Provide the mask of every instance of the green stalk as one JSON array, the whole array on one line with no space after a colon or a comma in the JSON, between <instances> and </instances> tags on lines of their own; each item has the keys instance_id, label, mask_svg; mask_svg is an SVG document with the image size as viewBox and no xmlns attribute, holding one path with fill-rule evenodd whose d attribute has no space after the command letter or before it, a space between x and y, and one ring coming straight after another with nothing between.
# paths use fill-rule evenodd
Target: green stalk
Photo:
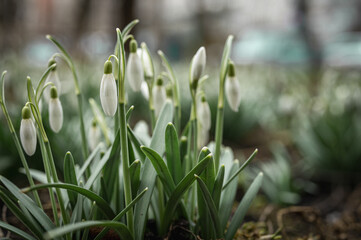
<instances>
[{"instance_id":1,"label":"green stalk","mask_svg":"<svg viewBox=\"0 0 361 240\"><path fill-rule=\"evenodd\" d=\"M75 93L77 97L78 105L78 109L80 117L80 127L82 143L82 151L84 159L84 162L86 158L87 159L89 151L88 150L87 140L86 137L84 120L83 115L83 110L82 95L79 87L79 83L77 75L74 64L70 56L60 43L50 35L45 36L55 44L58 48L63 54L64 55L63 57L65 61L68 65L71 70L73 76L75 88Z\"/></svg>"},{"instance_id":2,"label":"green stalk","mask_svg":"<svg viewBox=\"0 0 361 240\"><path fill-rule=\"evenodd\" d=\"M125 206L128 206L132 201L131 180L129 172L129 155L128 148L127 125L126 119L125 100L125 86L124 82L125 74L125 54L124 45L121 32L118 28L116 29L117 35L117 41L119 42L118 55L121 59L118 65L118 92L119 102L118 106L119 118L120 138L121 146L121 152L123 172L124 191L125 201ZM127 221L127 225L132 235L134 233L133 208L126 213Z\"/></svg>"},{"instance_id":3,"label":"green stalk","mask_svg":"<svg viewBox=\"0 0 361 240\"><path fill-rule=\"evenodd\" d=\"M219 106L218 104L216 121L215 144L216 142L215 149L215 153L214 157L215 161L215 166L216 172L218 172L220 157L221 148L223 135L223 128L224 114L224 110L223 106Z\"/></svg>"}]
</instances>

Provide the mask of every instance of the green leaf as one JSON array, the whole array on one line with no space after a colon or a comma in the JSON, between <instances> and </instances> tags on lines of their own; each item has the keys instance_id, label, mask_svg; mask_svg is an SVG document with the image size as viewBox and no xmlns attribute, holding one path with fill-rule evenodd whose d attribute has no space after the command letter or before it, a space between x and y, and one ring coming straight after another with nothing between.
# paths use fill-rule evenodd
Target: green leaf
<instances>
[{"instance_id":1,"label":"green leaf","mask_svg":"<svg viewBox=\"0 0 361 240\"><path fill-rule=\"evenodd\" d=\"M30 219L24 212L25 211L20 210L16 205L10 198L12 194L2 187L0 185L0 197L1 199L8 208L31 232L39 238L41 239L42 237L42 229L37 225L35 221L31 221L33 220L32 216Z\"/></svg>"},{"instance_id":2,"label":"green leaf","mask_svg":"<svg viewBox=\"0 0 361 240\"><path fill-rule=\"evenodd\" d=\"M30 175L36 180L42 183L47 183L47 178L45 173L41 171L34 169L29 169ZM19 171L21 173L26 174L26 173L24 168L20 168Z\"/></svg>"},{"instance_id":3,"label":"green leaf","mask_svg":"<svg viewBox=\"0 0 361 240\"><path fill-rule=\"evenodd\" d=\"M197 178L198 185L200 188L207 207L208 213L210 214L212 221L214 229L215 230L217 239L221 238L224 236L223 235L218 214L218 212L214 203L212 199L212 197L206 185L199 176L195 175L196 180Z\"/></svg>"},{"instance_id":4,"label":"green leaf","mask_svg":"<svg viewBox=\"0 0 361 240\"><path fill-rule=\"evenodd\" d=\"M219 204L221 196L222 191L222 187L224 179L225 170L225 166L222 164L219 169L217 176L215 180L214 185L212 192L212 197L214 202L217 209L219 209Z\"/></svg>"},{"instance_id":5,"label":"green leaf","mask_svg":"<svg viewBox=\"0 0 361 240\"><path fill-rule=\"evenodd\" d=\"M162 232L163 233L165 233L168 228L170 223L172 219L177 206L180 201L182 196L195 180L194 175L198 175L202 173L203 171L207 166L209 162L213 158L211 154L207 156L202 160L186 175L176 187L171 196L170 196L165 208L165 213L163 217Z\"/></svg>"},{"instance_id":6,"label":"green leaf","mask_svg":"<svg viewBox=\"0 0 361 240\"><path fill-rule=\"evenodd\" d=\"M21 192L22 191L18 188L12 183L9 180L2 176L0 176L0 180L6 187L14 196L17 199L21 202L41 225L45 230L49 230L55 228L54 224L50 219L44 212L44 211L35 204L32 199L25 194Z\"/></svg>"},{"instance_id":7,"label":"green leaf","mask_svg":"<svg viewBox=\"0 0 361 240\"><path fill-rule=\"evenodd\" d=\"M9 231L14 233L25 239L30 240L36 240L36 238L35 238L23 231L13 226L2 221L0 221L0 227L8 230Z\"/></svg>"},{"instance_id":8,"label":"green leaf","mask_svg":"<svg viewBox=\"0 0 361 240\"><path fill-rule=\"evenodd\" d=\"M225 45L223 53L221 62L220 79L224 80L226 76L227 73L228 63L231 47L233 39L233 37L231 34L227 39Z\"/></svg>"},{"instance_id":9,"label":"green leaf","mask_svg":"<svg viewBox=\"0 0 361 240\"><path fill-rule=\"evenodd\" d=\"M107 146L110 146L111 143L108 135L109 129L107 126L107 124L104 116L103 111L101 111L99 106L93 98L90 98L89 101L93 114L94 117L99 126L104 136L105 141Z\"/></svg>"},{"instance_id":10,"label":"green leaf","mask_svg":"<svg viewBox=\"0 0 361 240\"><path fill-rule=\"evenodd\" d=\"M119 148L120 142L120 136L119 138L120 131L118 130L114 141L111 148L109 149L108 150L96 166L96 168L92 171L91 175L85 185L85 188L88 189L92 186L95 180L98 176L101 171L110 158L115 154L117 149Z\"/></svg>"},{"instance_id":11,"label":"green leaf","mask_svg":"<svg viewBox=\"0 0 361 240\"><path fill-rule=\"evenodd\" d=\"M76 172L75 174L74 160L72 154L69 152L67 152L64 159L64 182L67 183L75 185L78 185L77 181ZM68 190L67 193L68 191L69 200L72 207L74 207L76 203L77 197L75 193L71 191Z\"/></svg>"},{"instance_id":12,"label":"green leaf","mask_svg":"<svg viewBox=\"0 0 361 240\"><path fill-rule=\"evenodd\" d=\"M178 184L182 178L182 171L180 153L178 137L177 131L172 123L168 123L166 130L165 137L165 143L166 153L167 165L170 172L173 178L175 184Z\"/></svg>"},{"instance_id":13,"label":"green leaf","mask_svg":"<svg viewBox=\"0 0 361 240\"><path fill-rule=\"evenodd\" d=\"M132 105L128 110L126 114L126 120L128 123L131 116L134 109L134 105Z\"/></svg>"},{"instance_id":14,"label":"green leaf","mask_svg":"<svg viewBox=\"0 0 361 240\"><path fill-rule=\"evenodd\" d=\"M133 201L118 214L117 215L112 221L119 221L126 213L128 211L136 204L146 192L148 189L149 188L145 188L137 197L133 199ZM110 230L109 228L105 228L98 234L94 240L98 240L102 239L105 234Z\"/></svg>"},{"instance_id":15,"label":"green leaf","mask_svg":"<svg viewBox=\"0 0 361 240\"><path fill-rule=\"evenodd\" d=\"M78 173L77 180L78 181L80 181L82 177L86 170L94 159L101 149L103 145L102 143L99 143L89 156L81 167Z\"/></svg>"},{"instance_id":16,"label":"green leaf","mask_svg":"<svg viewBox=\"0 0 361 240\"><path fill-rule=\"evenodd\" d=\"M133 147L133 148L136 152L142 163L144 163L145 159L145 155L141 149L142 144L143 145L139 139L137 138L132 130L128 124L127 128L128 132L128 137L130 141L128 142L132 143Z\"/></svg>"},{"instance_id":17,"label":"green leaf","mask_svg":"<svg viewBox=\"0 0 361 240\"><path fill-rule=\"evenodd\" d=\"M239 173L241 173L244 168L252 161L257 154L258 153L258 149L255 149L255 150L251 155L243 164L237 171L236 173L235 173L231 176L223 187L224 190L236 177L237 177Z\"/></svg>"},{"instance_id":18,"label":"green leaf","mask_svg":"<svg viewBox=\"0 0 361 240\"><path fill-rule=\"evenodd\" d=\"M59 237L72 232L86 228L97 227L107 227L114 228L121 238L121 239L126 240L130 239L129 240L133 239L133 238L130 232L127 227L123 223L111 221L84 221L86 222L81 222L73 224L66 225L47 232L44 236L45 239L53 239L57 237Z\"/></svg>"},{"instance_id":19,"label":"green leaf","mask_svg":"<svg viewBox=\"0 0 361 240\"><path fill-rule=\"evenodd\" d=\"M222 229L223 230L226 228L228 220L230 219L230 216L235 198L238 185L238 181L234 181L229 184L229 186L223 191L221 191L221 194L220 205L219 209L222 209L222 211L219 211L219 213ZM239 166L239 164L238 160L235 160L230 168L228 175L228 176L232 176L232 174L236 172Z\"/></svg>"},{"instance_id":20,"label":"green leaf","mask_svg":"<svg viewBox=\"0 0 361 240\"><path fill-rule=\"evenodd\" d=\"M172 177L164 161L160 155L158 153L151 149L144 146L142 146L141 149L152 163L154 168L156 171L164 186L166 187L168 194L171 194L175 188L175 185Z\"/></svg>"},{"instance_id":21,"label":"green leaf","mask_svg":"<svg viewBox=\"0 0 361 240\"><path fill-rule=\"evenodd\" d=\"M146 218L151 197L153 190L155 185L156 173L149 159L144 160L144 166L140 176L142 176L140 185L139 189L143 189L148 187L149 189L144 196L135 206L134 223L137 227L134 234L136 240L142 240L145 229ZM168 122L170 122L173 118L173 107L171 102L167 101L163 107L160 114L155 127L153 136L150 144L150 148L159 153L163 154L165 149L164 139L165 130Z\"/></svg>"},{"instance_id":22,"label":"green leaf","mask_svg":"<svg viewBox=\"0 0 361 240\"><path fill-rule=\"evenodd\" d=\"M1 101L4 105L5 103L4 88L5 88L4 85L5 85L4 81L5 83L4 79L7 72L8 71L3 71L2 75L1 76L1 81L0 96L0 103Z\"/></svg>"},{"instance_id":23,"label":"green leaf","mask_svg":"<svg viewBox=\"0 0 361 240\"><path fill-rule=\"evenodd\" d=\"M258 175L249 188L242 199L231 221L228 229L226 235L226 240L232 240L243 219L257 193L262 185L263 174L262 172L258 174Z\"/></svg>"},{"instance_id":24,"label":"green leaf","mask_svg":"<svg viewBox=\"0 0 361 240\"><path fill-rule=\"evenodd\" d=\"M75 185L62 183L53 183L49 184L44 184L36 185L33 187L27 189L31 191L44 188L51 188L51 187L63 189L67 189L73 191L86 197L91 200L96 202L98 207L103 211L106 216L110 219L114 218L115 215L113 211L109 205L105 200L95 193L91 191L81 187Z\"/></svg>"},{"instance_id":25,"label":"green leaf","mask_svg":"<svg viewBox=\"0 0 361 240\"><path fill-rule=\"evenodd\" d=\"M213 190L213 187L215 179L215 170L214 165L213 158L212 158L205 170L203 172L200 176L205 183L207 187L210 192ZM207 147L203 147L198 157L198 162L211 153L209 149Z\"/></svg>"},{"instance_id":26,"label":"green leaf","mask_svg":"<svg viewBox=\"0 0 361 240\"><path fill-rule=\"evenodd\" d=\"M131 179L131 183L133 199L135 197L139 187L140 181L140 171L141 167L140 160L136 160L130 165L129 170Z\"/></svg>"},{"instance_id":27,"label":"green leaf","mask_svg":"<svg viewBox=\"0 0 361 240\"><path fill-rule=\"evenodd\" d=\"M138 22L139 24L139 20L137 19L136 19L131 22L123 29L122 34L123 38L125 38L134 27Z\"/></svg>"}]
</instances>

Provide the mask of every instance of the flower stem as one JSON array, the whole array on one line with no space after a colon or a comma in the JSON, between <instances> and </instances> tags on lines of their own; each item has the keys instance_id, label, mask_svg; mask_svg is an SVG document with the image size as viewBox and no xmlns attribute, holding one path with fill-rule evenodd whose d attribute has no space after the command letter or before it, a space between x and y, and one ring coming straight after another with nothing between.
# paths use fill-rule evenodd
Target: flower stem
<instances>
[{"instance_id":1,"label":"flower stem","mask_svg":"<svg viewBox=\"0 0 361 240\"><path fill-rule=\"evenodd\" d=\"M215 144L215 152L214 156L215 162L215 166L216 172L218 172L219 162L220 160L221 144L222 146L223 130L224 112L224 108L222 106L218 106L217 111L216 123Z\"/></svg>"}]
</instances>

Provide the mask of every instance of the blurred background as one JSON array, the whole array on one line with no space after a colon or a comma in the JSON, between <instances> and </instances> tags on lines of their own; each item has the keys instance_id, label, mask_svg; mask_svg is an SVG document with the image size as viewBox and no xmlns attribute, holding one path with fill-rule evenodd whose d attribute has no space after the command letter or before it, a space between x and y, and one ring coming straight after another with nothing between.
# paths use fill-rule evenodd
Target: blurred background
<instances>
[{"instance_id":1,"label":"blurred background","mask_svg":"<svg viewBox=\"0 0 361 240\"><path fill-rule=\"evenodd\" d=\"M300 201L300 194L316 192L314 183L356 183L360 182L361 158L361 74L361 0L223 0L146 0L101 0L0 0L0 70L8 70L6 82L6 99L15 127L19 129L21 109L25 101L25 79L29 74L36 83L47 66L48 59L58 50L45 37L46 33L55 36L65 47L74 59L85 98L94 98L99 104L99 87L104 62L113 51L116 39L115 28L122 28L136 17L140 22L132 32L138 42L146 42L153 56L158 74L163 70L156 52L160 49L168 56L181 83L183 125L189 117L188 69L191 58L200 46L205 46L207 51L207 73L210 77L204 88L215 121L219 68L224 43L229 33L235 36L231 56L237 66L237 77L241 83L242 101L239 112L235 113L226 105L225 115L224 143L234 150L236 158L243 159L257 147L260 152L253 170L262 168L269 178L267 188L275 191L265 191L268 199L279 204L293 204ZM72 151L76 159L81 157L80 140L78 123L71 73L65 64L59 61L58 70L63 88L62 100L64 108L66 123L58 136L49 132L58 164L61 170L65 149ZM19 168L20 164L16 150L12 143L5 119L0 112L0 174L10 175ZM129 104L135 105L132 126L140 119L149 120L146 101L141 94L128 92ZM30 167L41 169L40 155L36 155L29 160ZM89 104L86 100L87 127L90 128L92 115ZM209 139L214 140L214 121Z\"/></svg>"}]
</instances>

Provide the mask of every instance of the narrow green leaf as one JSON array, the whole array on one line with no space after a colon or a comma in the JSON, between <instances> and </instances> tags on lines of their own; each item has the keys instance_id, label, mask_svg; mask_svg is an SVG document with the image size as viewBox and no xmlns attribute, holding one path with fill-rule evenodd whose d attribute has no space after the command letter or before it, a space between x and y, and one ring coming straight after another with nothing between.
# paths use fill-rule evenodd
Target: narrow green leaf
<instances>
[{"instance_id":1,"label":"narrow green leaf","mask_svg":"<svg viewBox=\"0 0 361 240\"><path fill-rule=\"evenodd\" d=\"M75 231L87 228L96 227L107 227L114 228L121 238L121 239L126 240L130 239L129 240L133 239L132 235L131 234L127 227L123 223L111 221L83 221L85 222L81 222L73 224L66 225L47 232L44 236L45 239L53 239Z\"/></svg>"},{"instance_id":2,"label":"narrow green leaf","mask_svg":"<svg viewBox=\"0 0 361 240\"><path fill-rule=\"evenodd\" d=\"M152 163L154 168L156 171L163 184L166 188L168 192L168 194L172 193L175 188L176 185L175 185L172 177L164 161L160 155L158 153L151 149L144 146L142 146L141 149Z\"/></svg>"},{"instance_id":3,"label":"narrow green leaf","mask_svg":"<svg viewBox=\"0 0 361 240\"><path fill-rule=\"evenodd\" d=\"M214 202L217 209L219 209L219 204L221 196L222 191L222 187L224 179L225 170L225 166L222 164L220 167L216 178L215 181L212 193L212 197Z\"/></svg>"},{"instance_id":4,"label":"narrow green leaf","mask_svg":"<svg viewBox=\"0 0 361 240\"><path fill-rule=\"evenodd\" d=\"M212 220L213 226L215 230L217 239L221 238L224 236L223 235L218 214L218 212L214 203L212 199L212 197L206 185L199 176L195 175L196 180L197 178L198 185L200 188L207 207L208 212L210 215Z\"/></svg>"},{"instance_id":5,"label":"narrow green leaf","mask_svg":"<svg viewBox=\"0 0 361 240\"><path fill-rule=\"evenodd\" d=\"M139 24L139 20L137 19L136 19L131 22L123 29L122 34L123 38L125 38L134 27L138 22Z\"/></svg>"},{"instance_id":6,"label":"narrow green leaf","mask_svg":"<svg viewBox=\"0 0 361 240\"><path fill-rule=\"evenodd\" d=\"M140 171L141 167L140 160L136 160L130 165L129 170L131 179L132 195L133 199L136 195L137 194L140 183Z\"/></svg>"},{"instance_id":7,"label":"narrow green leaf","mask_svg":"<svg viewBox=\"0 0 361 240\"><path fill-rule=\"evenodd\" d=\"M230 52L233 39L233 37L231 34L227 39L225 45L222 57L221 64L220 79L225 79L227 71L228 65L228 63Z\"/></svg>"},{"instance_id":8,"label":"narrow green leaf","mask_svg":"<svg viewBox=\"0 0 361 240\"><path fill-rule=\"evenodd\" d=\"M81 167L78 173L77 180L78 181L80 181L82 177L86 170L99 152L102 148L103 144L101 143L99 143L89 156Z\"/></svg>"},{"instance_id":9,"label":"narrow green leaf","mask_svg":"<svg viewBox=\"0 0 361 240\"><path fill-rule=\"evenodd\" d=\"M177 206L180 201L182 196L195 180L194 175L198 175L202 173L203 171L207 166L209 162L213 158L211 154L207 156L202 160L186 175L176 187L171 196L170 196L165 208L165 213L163 217L162 232L163 233L165 233L168 228L170 223L172 219Z\"/></svg>"},{"instance_id":10,"label":"narrow green leaf","mask_svg":"<svg viewBox=\"0 0 361 240\"><path fill-rule=\"evenodd\" d=\"M34 217L41 225L45 230L49 230L55 228L54 224L50 219L44 212L44 211L37 206L30 197L29 198L26 194L22 193L20 189L18 188L12 183L9 180L2 176L0 176L0 180L11 193L13 194L15 198L22 202L22 203Z\"/></svg>"},{"instance_id":11,"label":"narrow green leaf","mask_svg":"<svg viewBox=\"0 0 361 240\"><path fill-rule=\"evenodd\" d=\"M99 194L105 201L109 202L110 200L107 192L107 188L105 183L104 178L102 175L100 178L100 189L99 193L101 194Z\"/></svg>"},{"instance_id":12,"label":"narrow green leaf","mask_svg":"<svg viewBox=\"0 0 361 240\"><path fill-rule=\"evenodd\" d=\"M133 131L128 124L127 128L128 132L128 137L130 141L128 142L132 143L134 149L138 155L138 156L142 163L144 163L145 159L145 155L141 149L141 146L144 145L135 135Z\"/></svg>"},{"instance_id":13,"label":"narrow green leaf","mask_svg":"<svg viewBox=\"0 0 361 240\"><path fill-rule=\"evenodd\" d=\"M255 149L255 150L251 155L242 165L237 171L236 173L235 173L231 176L223 187L223 190L237 177L239 173L241 173L244 168L252 161L258 152L258 149Z\"/></svg>"},{"instance_id":14,"label":"narrow green leaf","mask_svg":"<svg viewBox=\"0 0 361 240\"><path fill-rule=\"evenodd\" d=\"M76 172L75 174L74 160L72 154L69 152L67 152L64 159L64 182L67 183L75 185L78 185L77 181ZM71 191L68 190L69 201L72 207L74 207L76 203L77 197L75 193Z\"/></svg>"},{"instance_id":15,"label":"narrow green leaf","mask_svg":"<svg viewBox=\"0 0 361 240\"><path fill-rule=\"evenodd\" d=\"M128 123L131 116L134 109L134 105L132 105L128 110L126 114L126 120Z\"/></svg>"},{"instance_id":16,"label":"narrow green leaf","mask_svg":"<svg viewBox=\"0 0 361 240\"><path fill-rule=\"evenodd\" d=\"M81 187L75 185L62 183L53 183L49 184L45 184L35 185L34 187L28 188L28 191L32 191L37 189L48 188L54 187L55 188L67 189L73 191L86 197L91 200L96 202L98 207L103 211L106 216L110 219L114 218L115 215L113 211L109 205L105 200L95 193L91 191Z\"/></svg>"},{"instance_id":17,"label":"narrow green leaf","mask_svg":"<svg viewBox=\"0 0 361 240\"><path fill-rule=\"evenodd\" d=\"M47 183L47 178L45 173L41 171L34 169L29 169L30 174L33 178L41 183ZM20 168L19 171L21 173L26 174L25 170L24 168Z\"/></svg>"},{"instance_id":18,"label":"narrow green leaf","mask_svg":"<svg viewBox=\"0 0 361 240\"><path fill-rule=\"evenodd\" d=\"M214 165L213 158L212 158L208 165L201 175L200 176L205 183L207 187L210 192L213 190L213 187L215 179L215 170ZM211 153L209 149L207 147L203 147L198 157L198 162Z\"/></svg>"},{"instance_id":19,"label":"narrow green leaf","mask_svg":"<svg viewBox=\"0 0 361 240\"><path fill-rule=\"evenodd\" d=\"M166 153L167 165L170 172L173 178L175 184L178 184L182 178L182 171L180 153L178 137L177 131L172 123L168 123L166 130L165 137L165 143Z\"/></svg>"},{"instance_id":20,"label":"narrow green leaf","mask_svg":"<svg viewBox=\"0 0 361 240\"><path fill-rule=\"evenodd\" d=\"M32 222L32 217L30 218L26 215L24 211L20 210L16 205L10 198L12 194L2 187L0 185L0 197L1 199L8 208L31 232L39 238L41 239L42 237L42 230L33 220Z\"/></svg>"},{"instance_id":21,"label":"narrow green leaf","mask_svg":"<svg viewBox=\"0 0 361 240\"><path fill-rule=\"evenodd\" d=\"M134 223L137 227L134 234L136 240L140 240L143 239L143 235L145 230L146 218L151 197L155 185L156 173L149 159L144 160L144 166L140 176L142 176L140 185L139 189L143 189L148 187L149 189L144 196L135 206ZM167 101L163 107L160 114L155 127L153 136L149 147L159 153L163 154L165 149L164 138L165 131L167 123L173 119L173 107L171 102Z\"/></svg>"},{"instance_id":22,"label":"narrow green leaf","mask_svg":"<svg viewBox=\"0 0 361 240\"><path fill-rule=\"evenodd\" d=\"M243 219L257 193L262 185L263 174L262 172L258 174L258 175L249 188L245 194L236 211L231 221L228 229L226 235L226 240L232 240Z\"/></svg>"},{"instance_id":23,"label":"narrow green leaf","mask_svg":"<svg viewBox=\"0 0 361 240\"><path fill-rule=\"evenodd\" d=\"M30 240L36 240L36 238L35 238L23 231L13 226L2 221L0 221L0 227L8 230L9 231L14 233L25 239Z\"/></svg>"},{"instance_id":24,"label":"narrow green leaf","mask_svg":"<svg viewBox=\"0 0 361 240\"><path fill-rule=\"evenodd\" d=\"M107 146L110 146L111 142L110 141L108 131L109 133L109 129L106 122L103 112L100 108L99 106L93 98L90 98L89 101L93 114L94 117L102 132Z\"/></svg>"},{"instance_id":25,"label":"narrow green leaf","mask_svg":"<svg viewBox=\"0 0 361 240\"><path fill-rule=\"evenodd\" d=\"M119 221L126 213L128 211L137 203L146 192L148 189L149 188L145 188L137 197L133 199L133 201L118 214L117 215L112 221ZM98 240L102 239L105 234L111 229L107 227L108 228L105 228L98 234L94 240Z\"/></svg>"}]
</instances>

